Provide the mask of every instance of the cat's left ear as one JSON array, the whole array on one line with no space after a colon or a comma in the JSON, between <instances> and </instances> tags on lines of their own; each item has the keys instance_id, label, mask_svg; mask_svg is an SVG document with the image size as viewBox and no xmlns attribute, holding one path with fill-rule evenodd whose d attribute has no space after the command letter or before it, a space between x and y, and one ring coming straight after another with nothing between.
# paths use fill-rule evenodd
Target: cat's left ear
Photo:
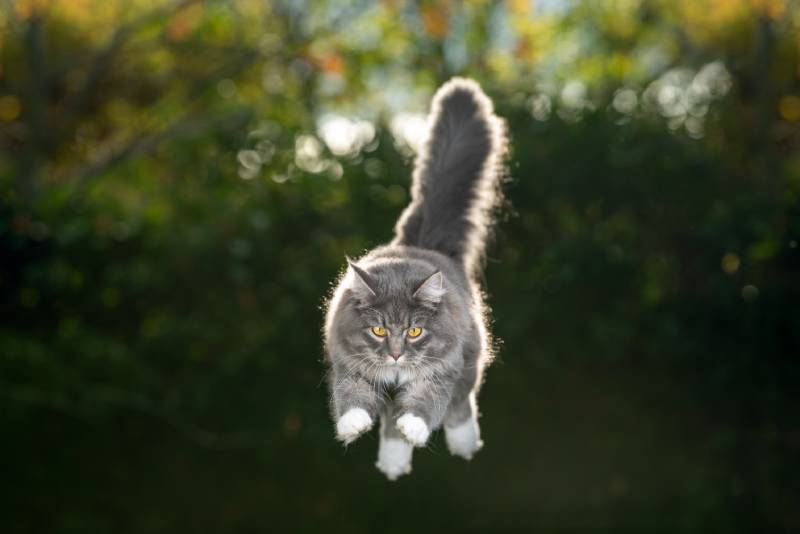
<instances>
[{"instance_id":1,"label":"cat's left ear","mask_svg":"<svg viewBox=\"0 0 800 534\"><path fill-rule=\"evenodd\" d=\"M359 287L371 296L374 297L377 293L376 289L377 285L370 275L365 271L357 266L356 264L346 257L349 268L354 272L357 285Z\"/></svg>"},{"instance_id":2,"label":"cat's left ear","mask_svg":"<svg viewBox=\"0 0 800 534\"><path fill-rule=\"evenodd\" d=\"M431 275L418 287L414 293L414 298L433 304L438 304L446 291L444 285L444 278L441 271L437 271Z\"/></svg>"}]
</instances>

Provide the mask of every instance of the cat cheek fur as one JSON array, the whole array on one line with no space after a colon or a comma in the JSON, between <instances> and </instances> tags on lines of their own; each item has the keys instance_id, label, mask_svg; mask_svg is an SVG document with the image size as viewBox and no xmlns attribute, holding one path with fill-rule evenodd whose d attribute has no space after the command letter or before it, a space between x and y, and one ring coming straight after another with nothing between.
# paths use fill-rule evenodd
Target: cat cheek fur
<instances>
[{"instance_id":1,"label":"cat cheek fur","mask_svg":"<svg viewBox=\"0 0 800 534\"><path fill-rule=\"evenodd\" d=\"M422 447L427 441L429 433L444 425L451 453L469 459L481 446L477 401L483 373L492 356L487 314L480 282L486 244L495 219L493 213L502 200L501 186L507 145L504 122L494 114L492 103L475 82L455 77L436 92L431 108L430 134L416 161L412 182L412 200L396 224L393 242L373 250L357 260L347 259L347 266L327 304L324 340L329 372L331 409L335 422L340 422L339 438L346 443L357 438L378 417L381 421L381 444L378 467L392 480L411 471L411 449L402 444ZM419 340L402 337L411 325L424 328ZM368 330L374 325L387 326L387 337L379 339ZM395 364L386 355L400 352L406 357Z\"/></svg>"}]
</instances>

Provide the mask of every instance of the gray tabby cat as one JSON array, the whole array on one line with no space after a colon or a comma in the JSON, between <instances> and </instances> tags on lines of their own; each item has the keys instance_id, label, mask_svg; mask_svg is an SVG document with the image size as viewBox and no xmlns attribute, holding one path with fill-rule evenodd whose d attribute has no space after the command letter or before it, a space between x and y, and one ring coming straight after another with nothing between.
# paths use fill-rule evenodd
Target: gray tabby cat
<instances>
[{"instance_id":1,"label":"gray tabby cat","mask_svg":"<svg viewBox=\"0 0 800 534\"><path fill-rule=\"evenodd\" d=\"M492 103L473 80L454 78L439 89L432 102L429 140L417 160L413 177L412 200L396 224L394 241L350 263L328 304L324 336L328 362L331 403L338 439L347 445L371 428L378 417L381 430L377 466L391 480L410 472L413 447L424 447L432 431L443 425L450 453L469 459L481 446L476 399L484 370L492 355L485 308L479 282L486 241L501 194L502 166L507 146L503 121L494 115Z\"/></svg>"}]
</instances>

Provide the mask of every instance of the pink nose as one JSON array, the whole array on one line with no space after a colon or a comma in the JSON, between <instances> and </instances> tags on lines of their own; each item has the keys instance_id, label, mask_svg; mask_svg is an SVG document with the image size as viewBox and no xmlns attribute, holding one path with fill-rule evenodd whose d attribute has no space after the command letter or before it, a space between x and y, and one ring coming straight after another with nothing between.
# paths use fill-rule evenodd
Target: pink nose
<instances>
[{"instance_id":1,"label":"pink nose","mask_svg":"<svg viewBox=\"0 0 800 534\"><path fill-rule=\"evenodd\" d=\"M388 354L396 361L403 355L401 354Z\"/></svg>"}]
</instances>

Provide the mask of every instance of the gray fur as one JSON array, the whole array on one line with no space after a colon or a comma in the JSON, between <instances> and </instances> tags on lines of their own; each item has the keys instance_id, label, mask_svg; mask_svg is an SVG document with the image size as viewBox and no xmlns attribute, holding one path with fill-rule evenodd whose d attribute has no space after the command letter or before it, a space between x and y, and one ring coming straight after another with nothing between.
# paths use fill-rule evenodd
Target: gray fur
<instances>
[{"instance_id":1,"label":"gray fur","mask_svg":"<svg viewBox=\"0 0 800 534\"><path fill-rule=\"evenodd\" d=\"M492 213L501 199L500 186L503 162L506 150L505 123L494 115L492 104L474 81L455 77L438 91L432 102L432 126L428 142L417 160L413 177L412 200L399 219L395 229L396 237L392 244L415 246L435 250L464 262L467 274L476 275L485 251L487 235L493 223Z\"/></svg>"},{"instance_id":2,"label":"gray fur","mask_svg":"<svg viewBox=\"0 0 800 534\"><path fill-rule=\"evenodd\" d=\"M411 203L396 224L396 238L388 245L373 250L348 266L329 302L324 333L326 354L330 368L331 411L336 422L351 409L364 409L374 421L382 418L383 439L403 437L396 424L405 413L420 417L432 432L444 424L446 431L477 419L475 400L482 380L482 371L492 358L483 295L477 280L494 209L501 198L500 185L506 142L502 121L493 114L492 105L474 81L456 78L441 87L433 99L430 138L415 164ZM370 331L373 326L383 326L388 334L381 339ZM411 326L424 329L416 340L406 336ZM386 355L403 353L397 365ZM473 451L481 446L477 436ZM346 443L355 438L339 437Z\"/></svg>"}]
</instances>

